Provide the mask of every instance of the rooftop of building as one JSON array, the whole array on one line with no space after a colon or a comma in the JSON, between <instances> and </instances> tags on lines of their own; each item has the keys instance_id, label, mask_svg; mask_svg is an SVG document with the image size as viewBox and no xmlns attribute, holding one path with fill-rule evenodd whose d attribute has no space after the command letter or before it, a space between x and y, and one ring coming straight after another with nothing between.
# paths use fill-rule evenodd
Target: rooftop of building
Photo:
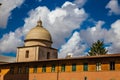
<instances>
[{"instance_id":1,"label":"rooftop of building","mask_svg":"<svg viewBox=\"0 0 120 80\"><path fill-rule=\"evenodd\" d=\"M63 58L53 59L49 59L37 61L32 61L24 62L12 62L12 61L8 63L4 63L0 65L5 65L9 64L7 65L12 64L16 64L27 63L31 63L44 62L58 61L71 60L78 60L91 59L96 59L109 58L115 58L120 57L120 53L116 53L118 54L108 54L104 55L92 56L83 56L77 57ZM5 56L4 60L8 61L6 60L12 60L11 58L7 57L10 59L5 59L6 58L8 58L6 57ZM0 60L2 58L0 55ZM13 61L15 60L13 58L13 60Z\"/></svg>"},{"instance_id":2,"label":"rooftop of building","mask_svg":"<svg viewBox=\"0 0 120 80\"><path fill-rule=\"evenodd\" d=\"M0 64L9 63L15 62L16 58L15 57L5 56L0 56Z\"/></svg>"}]
</instances>

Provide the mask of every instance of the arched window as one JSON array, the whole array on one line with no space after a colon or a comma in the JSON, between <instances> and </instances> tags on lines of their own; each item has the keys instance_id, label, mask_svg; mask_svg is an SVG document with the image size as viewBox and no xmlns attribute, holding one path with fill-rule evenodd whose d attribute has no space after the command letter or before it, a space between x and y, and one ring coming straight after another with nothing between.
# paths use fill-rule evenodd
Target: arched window
<instances>
[{"instance_id":1,"label":"arched window","mask_svg":"<svg viewBox=\"0 0 120 80\"><path fill-rule=\"evenodd\" d=\"M29 51L27 50L25 54L25 58L29 58Z\"/></svg>"},{"instance_id":2,"label":"arched window","mask_svg":"<svg viewBox=\"0 0 120 80\"><path fill-rule=\"evenodd\" d=\"M50 52L47 52L47 59L50 59Z\"/></svg>"}]
</instances>

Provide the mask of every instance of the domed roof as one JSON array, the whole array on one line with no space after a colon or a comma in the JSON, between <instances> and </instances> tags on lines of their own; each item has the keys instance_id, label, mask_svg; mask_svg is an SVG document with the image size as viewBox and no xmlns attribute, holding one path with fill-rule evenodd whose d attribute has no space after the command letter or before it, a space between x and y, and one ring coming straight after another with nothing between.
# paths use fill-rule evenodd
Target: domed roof
<instances>
[{"instance_id":1,"label":"domed roof","mask_svg":"<svg viewBox=\"0 0 120 80\"><path fill-rule=\"evenodd\" d=\"M48 41L52 42L51 36L49 32L48 33L48 29L47 31L44 27L43 29L42 23L43 22L39 20L37 23L37 26L31 29L26 36L25 40L41 40Z\"/></svg>"}]
</instances>

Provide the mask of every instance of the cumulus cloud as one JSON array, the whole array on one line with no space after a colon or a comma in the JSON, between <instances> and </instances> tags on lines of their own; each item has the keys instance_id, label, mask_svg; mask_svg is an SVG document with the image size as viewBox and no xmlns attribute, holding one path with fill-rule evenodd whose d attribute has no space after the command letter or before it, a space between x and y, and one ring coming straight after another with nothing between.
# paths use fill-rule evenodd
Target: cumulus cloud
<instances>
[{"instance_id":1,"label":"cumulus cloud","mask_svg":"<svg viewBox=\"0 0 120 80\"><path fill-rule=\"evenodd\" d=\"M120 22L120 20L118 20L114 22L111 26L111 30L109 31L110 35L108 35L112 37L108 38L112 41L109 41L113 44L109 47L108 48L111 53L119 53L120 51L120 46L119 48L120 44L120 32L119 34L120 30L120 26L119 28Z\"/></svg>"},{"instance_id":2,"label":"cumulus cloud","mask_svg":"<svg viewBox=\"0 0 120 80\"><path fill-rule=\"evenodd\" d=\"M118 0L110 0L108 4L107 4L105 8L110 9L109 11L109 15L116 14L116 15L120 15L120 6L118 2Z\"/></svg>"},{"instance_id":3,"label":"cumulus cloud","mask_svg":"<svg viewBox=\"0 0 120 80\"><path fill-rule=\"evenodd\" d=\"M54 42L53 46L57 48L59 48L64 42L65 44L65 38L69 37L74 29L80 28L79 27L82 23L85 19L86 21L87 15L84 9L83 8L79 9L74 3L70 2L68 2L68 1L64 3L60 8L56 8L56 9L51 11L46 7L45 6L41 7L40 6L35 9L31 10L28 14L30 16L24 19L25 23L22 28L18 28L15 32L10 32L9 34L5 34L3 38L0 39L0 44L2 44L2 46L7 45L4 48L4 50L1 46L0 48L0 52L13 52L13 51L15 52L16 47L19 46L23 45L23 40L22 42L21 38L25 37L25 36L30 29L34 27L37 23L37 21L38 21L40 17L43 23L43 26L48 30L49 30L52 36L53 42ZM11 49L10 47L12 43L13 48ZM10 42L9 44L5 44L6 42ZM20 34L17 33L21 32L20 33ZM18 41L20 42L17 42Z\"/></svg>"},{"instance_id":4,"label":"cumulus cloud","mask_svg":"<svg viewBox=\"0 0 120 80\"><path fill-rule=\"evenodd\" d=\"M1 47L0 45L0 51L1 53L8 52L15 52L18 46L22 45L23 43L22 39L21 41L21 35L22 37L21 33L21 29L18 29L14 32L10 32L9 34L5 34L1 40L0 39L0 43Z\"/></svg>"},{"instance_id":5,"label":"cumulus cloud","mask_svg":"<svg viewBox=\"0 0 120 80\"><path fill-rule=\"evenodd\" d=\"M74 3L79 7L83 7L84 5L87 1L88 0L75 0Z\"/></svg>"},{"instance_id":6,"label":"cumulus cloud","mask_svg":"<svg viewBox=\"0 0 120 80\"><path fill-rule=\"evenodd\" d=\"M63 45L62 46L59 52L59 58L63 57L61 58L66 57L70 52L73 56L77 56L84 55L84 51L86 48L87 47L83 44L82 44L81 40L82 41L80 37L79 32L74 32L72 36L68 41L66 41L68 42Z\"/></svg>"},{"instance_id":7,"label":"cumulus cloud","mask_svg":"<svg viewBox=\"0 0 120 80\"><path fill-rule=\"evenodd\" d=\"M75 4L68 2L67 2L62 6L61 10L65 13L63 14L64 13L60 13L58 11L57 12L58 8L55 10L59 15L57 16L56 16L54 24L51 24L50 22L51 27L48 27L53 37L53 41L56 43L54 45L58 47L62 44L64 43L64 39L69 36L70 36L70 35L74 29L80 28L79 27L82 23L85 19L86 21L87 15L84 9L83 8L79 9L79 8L75 6ZM58 37L62 39L60 39L58 41ZM52 15L50 14L49 14L50 17ZM61 14L61 17L59 17L60 14ZM56 13L51 14L54 15Z\"/></svg>"},{"instance_id":8,"label":"cumulus cloud","mask_svg":"<svg viewBox=\"0 0 120 80\"><path fill-rule=\"evenodd\" d=\"M87 43L90 47L92 43L100 39L100 40L103 39L104 39L105 35L107 32L107 30L102 28L102 26L106 23L103 21L99 21L97 22L96 22L95 26L91 27L89 27L85 30L81 30L80 33L81 36L84 41L87 42Z\"/></svg>"},{"instance_id":9,"label":"cumulus cloud","mask_svg":"<svg viewBox=\"0 0 120 80\"><path fill-rule=\"evenodd\" d=\"M24 1L25 0L0 0L0 3L2 3L2 6L0 6L0 26L1 28L5 28L9 17L11 15L11 11L15 9L15 8L20 6Z\"/></svg>"}]
</instances>

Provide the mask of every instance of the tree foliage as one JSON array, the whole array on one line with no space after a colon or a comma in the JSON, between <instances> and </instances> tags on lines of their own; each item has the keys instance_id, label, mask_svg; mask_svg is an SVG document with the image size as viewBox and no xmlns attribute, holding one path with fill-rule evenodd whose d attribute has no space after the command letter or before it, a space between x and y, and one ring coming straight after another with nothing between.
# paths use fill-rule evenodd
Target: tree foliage
<instances>
[{"instance_id":1,"label":"tree foliage","mask_svg":"<svg viewBox=\"0 0 120 80\"><path fill-rule=\"evenodd\" d=\"M108 50L107 51L104 47L104 45L103 41L98 40L97 42L93 43L91 47L90 46L90 51L87 53L91 56L102 55L107 54Z\"/></svg>"}]
</instances>

